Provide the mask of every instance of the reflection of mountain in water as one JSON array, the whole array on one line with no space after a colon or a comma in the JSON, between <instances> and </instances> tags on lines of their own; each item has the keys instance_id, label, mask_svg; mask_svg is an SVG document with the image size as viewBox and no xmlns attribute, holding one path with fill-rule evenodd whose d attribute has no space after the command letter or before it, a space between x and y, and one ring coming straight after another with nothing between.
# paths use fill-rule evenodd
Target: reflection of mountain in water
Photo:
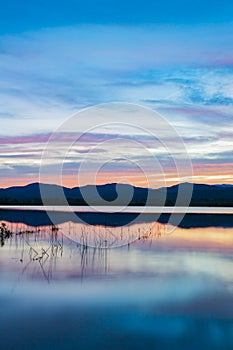
<instances>
[{"instance_id":1,"label":"reflection of mountain in water","mask_svg":"<svg viewBox=\"0 0 233 350\"><path fill-rule=\"evenodd\" d=\"M71 221L77 223L86 223L90 225L100 225L114 227L128 225L132 223L149 223L157 221L160 223L165 223L176 224L176 217L180 214L173 214L172 218L169 214L161 214L157 220L157 214L121 213L90 213L84 212L76 213L76 215L66 212L50 212L53 222L45 211L10 210L0 210L0 220L12 222L20 222L33 227L40 226L58 225L59 224ZM213 226L218 227L233 227L233 214L186 214L178 226L183 228L202 227L209 227Z\"/></svg>"},{"instance_id":2,"label":"reflection of mountain in water","mask_svg":"<svg viewBox=\"0 0 233 350\"><path fill-rule=\"evenodd\" d=\"M109 227L88 226L77 224L66 223L59 227L55 226L33 227L18 223L1 223L1 227L10 234L4 237L2 246L7 245L11 247L11 256L17 266L23 267L22 274L34 277L40 275L49 282L53 279L56 272L57 264L62 263L66 270L66 265L71 265L71 270L76 272L73 277L82 278L89 274L93 275L107 273L108 271L108 258L112 251L111 249L101 249L104 248L111 248L115 246L123 246L129 238L129 234L137 241L143 244L146 243L150 244L162 236L166 234L166 225L155 223L153 225L141 224L128 228L128 230L119 234L119 227L113 227L109 237ZM121 248L128 250L132 241L128 241L127 246ZM73 235L69 236L68 227ZM92 231L92 227L97 228L97 231ZM114 241L117 239L118 243ZM95 237L92 236L93 232Z\"/></svg>"}]
</instances>

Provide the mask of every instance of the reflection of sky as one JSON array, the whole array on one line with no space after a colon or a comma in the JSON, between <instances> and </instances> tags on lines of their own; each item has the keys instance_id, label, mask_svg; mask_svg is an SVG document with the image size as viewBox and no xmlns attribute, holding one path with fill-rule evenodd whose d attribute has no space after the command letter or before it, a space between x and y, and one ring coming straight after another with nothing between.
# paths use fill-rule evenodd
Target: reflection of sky
<instances>
[{"instance_id":1,"label":"reflection of sky","mask_svg":"<svg viewBox=\"0 0 233 350\"><path fill-rule=\"evenodd\" d=\"M83 349L102 348L125 349L139 349L146 345L152 348L157 344L162 348L172 348L182 349L192 348L229 349L233 346L232 329L232 277L232 264L233 230L217 228L193 229L178 229L170 235L156 235L147 240L141 240L129 246L109 250L83 249L73 242L59 235L54 242L53 250L48 251L50 256L45 262L37 260L30 246L40 252L50 246L52 239L51 232L41 229L40 233L14 237L6 242L0 249L1 283L0 292L1 308L0 319L1 325L0 342L5 349L24 348L25 343L28 349L39 349L43 342L43 349L75 349L80 347ZM17 230L32 229L18 223ZM59 246L63 242L63 249Z\"/></svg>"},{"instance_id":2,"label":"reflection of sky","mask_svg":"<svg viewBox=\"0 0 233 350\"><path fill-rule=\"evenodd\" d=\"M45 144L49 133L69 115L82 108L105 102L119 101L143 104L162 113L184 138L187 147L194 164L194 181L212 183L232 183L232 110L233 96L232 73L233 54L232 47L232 3L228 1L221 2L197 1L191 5L183 0L176 2L149 1L123 2L111 2L111 6L104 0L97 3L90 0L84 3L69 0L68 2L40 2L41 6L27 2L19 5L17 1L11 0L12 7L6 3L2 4L0 27L0 57L1 61L0 110L1 129L0 134L1 153L0 162L2 176L1 185L22 184L37 180L41 151ZM134 169L134 174L130 173L130 165L118 162L118 172L110 167L102 171L98 182L104 182L118 180L123 176L131 182L140 185L145 184L145 178ZM82 156L92 145L92 141L86 139L80 146L79 150L72 158L67 166L66 185L74 185L73 166L79 163ZM134 161L141 157L133 148L124 151L124 143L118 151L118 157L130 156ZM179 181L174 175L174 169L165 168L171 183ZM100 163L105 161L104 153L99 152L98 157ZM115 158L114 145L110 150Z\"/></svg>"},{"instance_id":3,"label":"reflection of sky","mask_svg":"<svg viewBox=\"0 0 233 350\"><path fill-rule=\"evenodd\" d=\"M54 257L52 279L79 279L82 274L86 274L91 278L98 276L105 278L113 276L119 276L124 280L126 276L153 277L186 276L190 278L199 274L207 275L211 279L221 279L230 284L232 277L232 266L231 255L233 247L233 228L216 228L212 227L189 229L176 228L171 235L166 233L166 225L160 224L151 230L152 224L137 224L127 227L114 227L90 226L83 224L74 224L68 223L60 224L58 234L52 232L50 227L33 228L23 224L6 223L12 232L26 232L23 234L17 235L5 241L5 245L1 249L2 269L6 274L8 268L12 271L18 272L20 268L29 263L28 274L26 269L25 277L41 278L41 269L34 269L38 265L38 259L41 255L43 250L48 251L49 257L41 260L44 264L45 270L50 267L51 262L49 258ZM122 248L104 249L98 249L102 240L107 240L110 247L112 240L119 248L122 243ZM80 243L92 245L96 249L88 248L86 251ZM115 243L115 236L117 236L119 241ZM125 243L131 238L130 245Z\"/></svg>"}]
</instances>

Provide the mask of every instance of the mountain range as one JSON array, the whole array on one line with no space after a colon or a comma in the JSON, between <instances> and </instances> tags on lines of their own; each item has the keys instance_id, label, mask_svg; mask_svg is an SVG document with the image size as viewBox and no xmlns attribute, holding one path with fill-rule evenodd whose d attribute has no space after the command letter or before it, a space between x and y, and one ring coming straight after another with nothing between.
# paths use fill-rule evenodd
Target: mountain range
<instances>
[{"instance_id":1,"label":"mountain range","mask_svg":"<svg viewBox=\"0 0 233 350\"><path fill-rule=\"evenodd\" d=\"M177 206L187 205L187 199L192 190L190 206L225 206L229 207L233 206L233 185L216 185L196 184L184 183L177 185L156 189L136 187L131 185L114 183L96 186L92 185L71 188L48 184L31 183L25 186L17 186L0 189L0 205L42 205L43 203L49 205L66 205L67 201L71 205L137 205L161 206L165 203L166 206L179 205ZM181 195L177 203L178 188ZM64 193L66 201L62 195ZM41 192L43 196L43 202L42 199Z\"/></svg>"}]
</instances>

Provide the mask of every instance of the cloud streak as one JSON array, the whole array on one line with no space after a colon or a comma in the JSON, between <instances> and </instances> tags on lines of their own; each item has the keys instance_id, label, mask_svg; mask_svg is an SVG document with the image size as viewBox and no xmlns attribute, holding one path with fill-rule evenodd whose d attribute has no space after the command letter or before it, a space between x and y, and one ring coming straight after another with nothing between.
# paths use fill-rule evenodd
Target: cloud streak
<instances>
[{"instance_id":1,"label":"cloud streak","mask_svg":"<svg viewBox=\"0 0 233 350\"><path fill-rule=\"evenodd\" d=\"M229 166L232 161L233 147L232 143L233 129L232 109L233 101L233 69L232 24L200 24L196 26L159 23L148 26L143 25L109 24L88 24L41 29L15 34L0 36L0 65L2 78L0 84L0 159L4 186L12 178L26 179L28 174L32 174L32 179L36 178L39 165L40 155L52 132L66 117L80 109L98 103L117 101L137 103L150 107L162 113L181 135L198 172L197 176L201 179L201 171L206 174L206 181L213 181L218 169L230 176ZM86 154L93 154L90 159L93 163L107 161L109 154L100 144L108 140L124 139L119 145L112 145L109 150L113 159L124 159L127 155L136 161L144 160L145 166L149 169L149 161L135 148L126 146L126 139L140 141L160 161L165 163L169 159L155 140L147 135L137 135L126 129L121 131L108 130L84 133L66 159L66 174L68 180L68 164L73 163L78 164ZM56 135L54 142L69 143L74 135L66 133ZM130 166L118 160L119 173L129 175ZM110 171L103 171L102 179L108 180L110 172L116 173L116 167L112 165ZM58 162L62 155L58 152L53 162ZM167 172L171 177L174 171L167 166ZM157 125L147 125L152 132ZM177 145L174 140L174 153Z\"/></svg>"}]
</instances>

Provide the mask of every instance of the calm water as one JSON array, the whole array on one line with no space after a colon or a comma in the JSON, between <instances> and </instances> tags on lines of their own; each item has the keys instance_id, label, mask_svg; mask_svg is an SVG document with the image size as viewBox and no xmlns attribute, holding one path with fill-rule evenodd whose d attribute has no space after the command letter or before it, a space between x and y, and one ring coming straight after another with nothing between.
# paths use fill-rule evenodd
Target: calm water
<instances>
[{"instance_id":1,"label":"calm water","mask_svg":"<svg viewBox=\"0 0 233 350\"><path fill-rule=\"evenodd\" d=\"M57 216L58 223L53 227L43 212L30 212L2 211L0 215L0 222L5 223L12 233L8 239L2 236L0 251L0 271L1 275L0 294L0 348L5 350L24 349L37 350L82 349L124 349L233 349L233 232L232 215L187 215L183 221L171 234L165 218L158 222L153 222L153 215L147 215L124 227L127 218L120 216L109 216L105 214L87 217L91 226L79 221L75 222L66 217Z\"/></svg>"}]
</instances>

